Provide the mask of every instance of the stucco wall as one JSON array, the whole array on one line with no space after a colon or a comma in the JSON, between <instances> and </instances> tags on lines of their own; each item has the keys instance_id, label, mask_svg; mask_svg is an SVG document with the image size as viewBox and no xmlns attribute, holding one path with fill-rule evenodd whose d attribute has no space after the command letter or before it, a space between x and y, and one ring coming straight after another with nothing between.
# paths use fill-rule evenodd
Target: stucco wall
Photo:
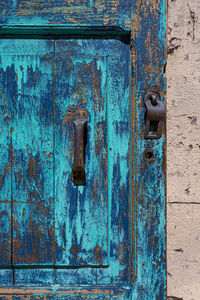
<instances>
[{"instance_id":1,"label":"stucco wall","mask_svg":"<svg viewBox=\"0 0 200 300\"><path fill-rule=\"evenodd\" d=\"M167 250L168 268L168 299L200 300L200 0L168 0L168 53L167 76L168 89L167 118L168 159L167 162L167 184L168 202L167 206L168 238L167 242L168 246Z\"/></svg>"}]
</instances>

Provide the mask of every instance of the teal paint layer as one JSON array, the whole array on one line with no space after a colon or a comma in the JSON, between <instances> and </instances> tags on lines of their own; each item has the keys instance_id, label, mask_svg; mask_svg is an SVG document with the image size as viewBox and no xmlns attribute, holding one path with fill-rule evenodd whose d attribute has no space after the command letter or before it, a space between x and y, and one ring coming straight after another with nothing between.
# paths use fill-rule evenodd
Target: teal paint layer
<instances>
[{"instance_id":1,"label":"teal paint layer","mask_svg":"<svg viewBox=\"0 0 200 300\"><path fill-rule=\"evenodd\" d=\"M110 0L102 1L97 0L91 1L83 1L77 0L73 1L62 1L58 0L50 1L44 1L40 0L36 3L29 0L18 0L15 4L11 1L3 2L0 3L0 24L5 25L44 25L61 24L75 27L78 26L118 26L126 28L130 28L131 8L131 0L117 0L114 2Z\"/></svg>"},{"instance_id":2,"label":"teal paint layer","mask_svg":"<svg viewBox=\"0 0 200 300\"><path fill-rule=\"evenodd\" d=\"M130 241L129 204L129 133L130 129L129 110L129 46L118 40L57 40L54 49L51 41L23 40L2 40L0 46L2 51L1 62L2 80L6 94L6 109L9 114L6 141L8 136L9 158L11 173L8 185L11 192L8 205L8 221L3 220L10 235L6 238L11 242L9 250L5 248L9 266L13 268L14 277L7 279L16 285L43 286L47 284L69 285L119 284L129 284ZM86 187L74 187L71 178L74 147L73 143L74 135L73 127L66 119L66 112L70 105L80 105L88 109L87 146L85 155ZM9 245L5 238L4 245ZM2 124L5 130L7 125ZM7 51L11 54L3 54Z\"/></svg>"},{"instance_id":3,"label":"teal paint layer","mask_svg":"<svg viewBox=\"0 0 200 300\"><path fill-rule=\"evenodd\" d=\"M55 211L56 243L58 248L56 256L56 264L76 266L85 265L107 265L108 254L107 247L108 214L107 209L108 198L107 189L107 170L106 117L106 62L105 57L88 56L85 52L79 51L74 47L74 51L73 55L57 54L55 61L55 90L57 96L55 100L55 192ZM72 121L67 118L67 111L71 105L81 106L87 109L88 113L87 136L87 142L85 158L86 186L82 186L78 187L74 185L71 179L72 166L74 158L74 127ZM66 50L70 41L65 46ZM96 175L101 173L101 177Z\"/></svg>"},{"instance_id":4,"label":"teal paint layer","mask_svg":"<svg viewBox=\"0 0 200 300\"><path fill-rule=\"evenodd\" d=\"M163 132L163 138L156 140L148 140L144 139L145 122L145 111L144 98L146 93L150 90L157 91L161 96L163 102L165 102L166 90L166 82L164 73L166 61L166 40L166 1L160 0L156 5L154 1L150 1L148 6L140 7L136 2L135 6L142 21L133 34L133 53L135 57L133 65L133 78L136 78L134 87L135 93L136 131L135 137L137 145L135 149L136 177L136 223L137 237L136 241L137 257L137 271L136 280L133 286L132 295L132 299L140 299L144 300L155 299L166 299L166 262L165 258L166 250L166 218L165 214L166 196L165 158L166 148L165 132ZM144 153L148 149L152 150L156 160L152 163L145 162Z\"/></svg>"},{"instance_id":5,"label":"teal paint layer","mask_svg":"<svg viewBox=\"0 0 200 300\"><path fill-rule=\"evenodd\" d=\"M55 284L55 273L57 273L57 285L52 286L53 295L46 293L45 298L56 299L60 297L56 292L60 285L82 285L86 287L97 285L109 289L109 283L121 286L127 283L129 291L125 294L117 289L109 298L130 299L166 299L165 246L165 137L156 141L144 141L144 124L145 108L143 102L145 94L149 88L154 88L161 93L162 101L165 101L166 84L164 74L165 59L166 13L166 3L162 0L156 2L152 0L142 5L137 1L133 1L133 25L132 29L133 41L133 64L132 69L135 97L136 129L135 133L136 143L135 147L136 193L136 207L135 214L137 238L135 244L137 256L132 258L132 263L136 265L136 275L134 283L129 276L131 264L130 263L131 257L127 245L130 246L130 225L127 221L128 208L126 179L128 175L126 156L127 145L130 141L127 133L130 121L126 119L130 114L125 105L129 106L127 89L129 80L124 73L128 59L129 46L122 44L118 41L77 40L69 42L59 41L55 50L50 41L42 41L26 40L22 41L10 40L1 40L0 47L3 53L8 54L8 48L11 54L53 54L56 50L58 56L66 55L74 57L74 53L84 53L88 58L84 60L85 64L91 64L91 56L98 54L98 59L107 55L107 75L106 79L107 91L107 122L111 124L111 130L107 129L109 149L114 149L114 153L110 151L108 157L109 194L108 217L108 259L109 267L97 268L86 267L85 269L60 269L52 274L49 270L20 270L15 271L16 285L43 286L47 283ZM9 123L2 100L1 113L1 128L6 129L1 131L1 151L3 158L1 172L1 187L2 210L1 221L8 224L11 213L11 193L12 179L11 164L12 160L10 148L11 138ZM11 13L11 17L3 16L2 24L13 24L15 27L3 27L2 34L22 34L23 29L16 29L15 25L33 25L45 26L49 20L47 15L30 17L22 15L18 17ZM9 225L5 227L5 234L2 238L3 260L10 266L11 245L6 243L7 239L11 240L11 234ZM2 286L13 282L12 273L8 270L0 270L0 281ZM143 153L148 148L153 149L156 159L152 165L144 161ZM124 22L126 15L120 14L121 21L110 20L108 24L127 28ZM87 297L93 299L107 299L109 294L104 293L97 295L93 294ZM75 293L73 297L66 293L61 296L67 299L83 297ZM102 24L88 18L88 23L96 25ZM80 228L81 220L79 212L76 226ZM67 80L73 86L73 76ZM121 2L119 7L125 7L127 3ZM79 188L78 192L81 196L84 188ZM13 299L25 297L17 294ZM141 20L140 24L134 23L137 18ZM75 60L75 64L80 64L82 60ZM21 77L21 83L24 76L28 77L24 72ZM100 90L104 89L105 84L102 83ZM102 62L97 69L102 70ZM1 295L6 299L11 296ZM54 30L53 34L57 35L58 31ZM8 168L4 163L9 161ZM59 21L56 16L54 22ZM105 81L104 75L100 78ZM85 29L80 33L84 35ZM45 34L45 28L41 34ZM80 205L77 209L80 213ZM33 294L32 299L37 298ZM100 35L105 36L102 31ZM65 29L62 34L66 33Z\"/></svg>"}]
</instances>

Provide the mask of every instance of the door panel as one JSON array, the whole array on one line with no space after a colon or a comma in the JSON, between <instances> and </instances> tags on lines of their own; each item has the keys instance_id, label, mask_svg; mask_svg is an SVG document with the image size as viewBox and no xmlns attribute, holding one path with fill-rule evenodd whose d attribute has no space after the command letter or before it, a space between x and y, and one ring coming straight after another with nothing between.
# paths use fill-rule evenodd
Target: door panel
<instances>
[{"instance_id":1,"label":"door panel","mask_svg":"<svg viewBox=\"0 0 200 300\"><path fill-rule=\"evenodd\" d=\"M130 250L131 252L129 225L129 203L130 199L129 172L130 121L129 116L130 112L129 105L129 46L119 41L87 40L71 41L57 40L56 45L56 53L60 59L58 72L59 76L55 79L61 87L57 98L60 103L63 96L67 98L72 94L69 101L74 105L87 105L90 117L88 124L88 144L86 154L86 172L88 179L82 195L86 192L86 197L82 198L83 203L81 208L75 206L74 210L80 209L82 215L81 220L81 227L85 230L84 220L87 215L90 220L88 232L92 233L93 243L89 238L87 231L83 231L85 242L93 246L94 250L90 252L88 257L93 264L99 265L96 271L88 269L85 273L90 274L89 283L113 283L128 282L129 276ZM86 283L86 275L82 276L82 270L58 270L57 275L58 283L74 284L79 279L79 284ZM96 241L106 243L107 249L103 252L96 253ZM65 116L68 102L64 102L62 110L59 114L61 123ZM63 222L64 214L55 219ZM68 177L73 191L74 189L69 172ZM85 209L86 199L92 205ZM96 192L87 191L89 185L92 191L97 185ZM102 178L96 178L96 174L104 174ZM75 85L71 92L69 92L71 85ZM65 66L68 61L69 69ZM74 226L77 231L79 227ZM70 254L72 258L75 254ZM59 199L56 203L60 204Z\"/></svg>"},{"instance_id":2,"label":"door panel","mask_svg":"<svg viewBox=\"0 0 200 300\"><path fill-rule=\"evenodd\" d=\"M46 283L69 284L128 283L130 278L129 269L131 248L129 226L130 228L129 205L131 198L131 188L129 184L130 142L129 73L129 45L117 40L59 40L54 43L54 55L50 51L46 55L38 53L24 54L21 45L24 41L19 39L16 43L22 53L1 54L0 74L2 81L2 102L6 104L2 114L1 128L4 133L3 140L8 140L9 150L6 163L8 167L8 184L1 187L10 191L10 198L1 202L2 210L6 211L2 217L3 226L8 229L2 241L6 259L2 260L2 265L12 266L13 277L12 281L16 284L40 285ZM86 108L88 112L87 133L87 143L85 155L85 164L86 182L85 186L74 186L71 176L74 153L74 125L68 118L67 111L72 105ZM35 48L39 50L38 43L42 41L35 41ZM5 109L8 116L4 119Z\"/></svg>"},{"instance_id":3,"label":"door panel","mask_svg":"<svg viewBox=\"0 0 200 300\"><path fill-rule=\"evenodd\" d=\"M56 254L56 264L77 266L84 265L108 265L107 245L108 241L108 221L107 154L107 118L106 113L107 109L106 80L106 57L99 58L83 55L78 55L79 51L75 50L73 56L65 54L60 55L56 55L55 64L55 121L56 125L55 140L55 183L56 191L55 212L56 242L57 247ZM87 141L85 160L86 186L74 186L71 176L74 157L74 128L72 120L70 121L67 111L72 106L78 106L86 108L88 112Z\"/></svg>"},{"instance_id":4,"label":"door panel","mask_svg":"<svg viewBox=\"0 0 200 300\"><path fill-rule=\"evenodd\" d=\"M12 59L12 65L15 66L19 64L19 69L15 71L19 81L18 86L18 91L16 91L17 99L14 98L15 106L12 105L12 111L13 115L12 120L12 186L13 214L13 264L53 264L53 156L53 118L52 113L53 109L52 92L52 76L53 70L52 61L52 57L40 56L36 56L16 57L16 61Z\"/></svg>"},{"instance_id":5,"label":"door panel","mask_svg":"<svg viewBox=\"0 0 200 300\"><path fill-rule=\"evenodd\" d=\"M53 255L52 247L53 243L52 234L52 221L53 223L51 204L53 197L53 163L52 159L47 159L44 155L44 151L53 153L53 144L51 143L53 135L52 113L53 103L47 103L52 97L52 58L42 57L38 56L6 55L1 55L1 79L2 89L1 91L5 98L5 107L7 114L7 123L9 123L9 129L6 134L10 134L10 156L7 162L9 166L11 174L11 180L10 184L11 194L10 200L11 232L11 255L8 264L44 264L52 263Z\"/></svg>"}]
</instances>

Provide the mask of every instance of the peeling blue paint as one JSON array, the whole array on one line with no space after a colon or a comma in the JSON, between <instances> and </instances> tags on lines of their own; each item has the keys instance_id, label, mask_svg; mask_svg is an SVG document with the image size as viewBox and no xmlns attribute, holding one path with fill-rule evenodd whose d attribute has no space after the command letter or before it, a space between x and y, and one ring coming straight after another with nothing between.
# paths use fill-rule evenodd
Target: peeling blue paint
<instances>
[{"instance_id":1,"label":"peeling blue paint","mask_svg":"<svg viewBox=\"0 0 200 300\"><path fill-rule=\"evenodd\" d=\"M165 138L149 141L144 139L145 113L143 98L148 88L157 88L164 102L166 85L163 70L165 63L166 5L164 0L150 1L149 5L140 6L138 1L124 1L100 3L94 0L80 6L78 1L74 1L70 18L67 12L71 6L67 5L58 12L54 12L57 1L52 2L46 10L41 11L41 3L37 6L27 1L25 7L19 0L12 3L1 3L0 21L4 26L2 32L19 33L21 29L15 26L22 25L31 26L25 31L30 34L36 25L44 26L52 23L48 30L57 34L69 31L69 27L73 26L72 30L81 26L117 26L117 33L108 39L78 39L38 40L0 39L1 58L0 63L0 152L1 156L0 181L0 222L4 230L0 236L1 258L0 285L22 289L26 287L35 290L31 295L27 295L28 299L35 299L39 296L43 299L130 299L166 299L165 250L165 169L164 171ZM81 105L88 109L87 145L85 154L86 186L74 187L71 178L73 158L74 136L73 126L64 121L69 105ZM120 27L127 30L132 30L133 46L120 41ZM155 155L155 161L152 165L145 162L143 152L150 147ZM133 23L139 16L142 22L131 27L131 4ZM25 299L24 290L11 299ZM130 87L130 68L133 82L133 96ZM49 291L42 292L42 286L48 286ZM81 289L93 290L90 295ZM105 27L98 34L104 36ZM79 29L83 37L85 28ZM77 290L70 294L73 285ZM65 293L59 294L61 288L65 289ZM41 31L44 35L46 29L41 27ZM11 296L1 294L6 299ZM133 60L130 67L130 54ZM54 22L56 28L50 28ZM8 24L14 25L13 30ZM26 15L29 9L30 16Z\"/></svg>"},{"instance_id":2,"label":"peeling blue paint","mask_svg":"<svg viewBox=\"0 0 200 300\"><path fill-rule=\"evenodd\" d=\"M117 0L114 2L110 0L104 1L93 0L87 1L64 1L56 0L48 2L49 1L38 1L37 3L27 0L26 1L19 0L12 2L14 1L0 2L0 24L5 25L27 25L31 26L42 25L51 25L53 24L58 25L60 24L72 26L76 25L87 26L103 25L112 26L112 25L117 26L126 27L130 26L131 10L131 0Z\"/></svg>"}]
</instances>

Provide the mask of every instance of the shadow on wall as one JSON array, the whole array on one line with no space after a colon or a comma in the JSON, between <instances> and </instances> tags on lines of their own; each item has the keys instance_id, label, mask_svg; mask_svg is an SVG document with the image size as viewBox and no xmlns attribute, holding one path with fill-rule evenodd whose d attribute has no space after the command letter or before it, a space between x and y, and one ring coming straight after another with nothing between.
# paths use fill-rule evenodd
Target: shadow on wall
<instances>
[{"instance_id":1,"label":"shadow on wall","mask_svg":"<svg viewBox=\"0 0 200 300\"><path fill-rule=\"evenodd\" d=\"M174 296L169 296L168 295L167 300L185 300L183 298L179 298Z\"/></svg>"}]
</instances>

